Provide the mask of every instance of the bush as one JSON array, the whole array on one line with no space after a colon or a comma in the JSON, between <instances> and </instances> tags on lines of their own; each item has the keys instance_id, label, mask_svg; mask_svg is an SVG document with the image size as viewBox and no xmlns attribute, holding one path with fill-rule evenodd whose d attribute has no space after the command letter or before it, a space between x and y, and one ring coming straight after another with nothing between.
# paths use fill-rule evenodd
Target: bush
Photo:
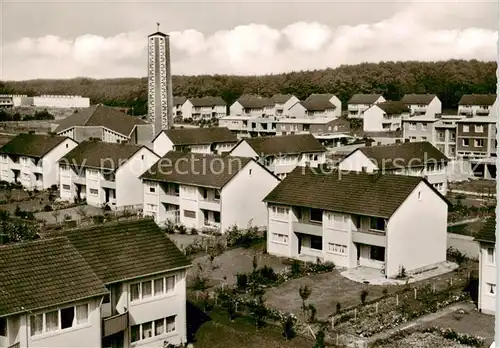
<instances>
[{"instance_id":1,"label":"bush","mask_svg":"<svg viewBox=\"0 0 500 348\"><path fill-rule=\"evenodd\" d=\"M104 215L97 215L92 217L94 224L98 224L103 223L105 218Z\"/></svg>"},{"instance_id":2,"label":"bush","mask_svg":"<svg viewBox=\"0 0 500 348\"><path fill-rule=\"evenodd\" d=\"M198 235L198 232L196 228L191 228L190 233L192 235Z\"/></svg>"},{"instance_id":3,"label":"bush","mask_svg":"<svg viewBox=\"0 0 500 348\"><path fill-rule=\"evenodd\" d=\"M187 228L183 225L180 225L176 226L176 229L179 234L183 235L187 234Z\"/></svg>"},{"instance_id":4,"label":"bush","mask_svg":"<svg viewBox=\"0 0 500 348\"><path fill-rule=\"evenodd\" d=\"M365 305L367 296L368 296L368 291L366 290L362 290L360 293L360 298L362 305Z\"/></svg>"},{"instance_id":5,"label":"bush","mask_svg":"<svg viewBox=\"0 0 500 348\"><path fill-rule=\"evenodd\" d=\"M53 209L51 205L46 205L43 207L43 211L48 212L53 211Z\"/></svg>"},{"instance_id":6,"label":"bush","mask_svg":"<svg viewBox=\"0 0 500 348\"><path fill-rule=\"evenodd\" d=\"M238 273L236 274L237 282L237 286L238 290L245 291L248 287L248 275L245 273Z\"/></svg>"},{"instance_id":7,"label":"bush","mask_svg":"<svg viewBox=\"0 0 500 348\"><path fill-rule=\"evenodd\" d=\"M283 336L284 336L286 340L290 340L295 337L295 334L296 336L294 325L295 327L295 321L293 316L291 315L286 315L286 316L283 320Z\"/></svg>"},{"instance_id":8,"label":"bush","mask_svg":"<svg viewBox=\"0 0 500 348\"><path fill-rule=\"evenodd\" d=\"M293 260L291 266L291 275L294 277L300 276L302 273L302 266L301 262L297 260Z\"/></svg>"},{"instance_id":9,"label":"bush","mask_svg":"<svg viewBox=\"0 0 500 348\"><path fill-rule=\"evenodd\" d=\"M111 207L107 204L104 204L103 206L103 210L106 212L111 211Z\"/></svg>"}]
</instances>

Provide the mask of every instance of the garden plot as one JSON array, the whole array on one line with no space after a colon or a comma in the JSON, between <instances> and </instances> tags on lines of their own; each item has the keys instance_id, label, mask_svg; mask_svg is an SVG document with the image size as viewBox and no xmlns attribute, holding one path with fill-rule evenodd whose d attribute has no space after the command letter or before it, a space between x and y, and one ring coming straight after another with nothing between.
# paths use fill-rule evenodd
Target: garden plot
<instances>
[{"instance_id":1,"label":"garden plot","mask_svg":"<svg viewBox=\"0 0 500 348\"><path fill-rule=\"evenodd\" d=\"M460 344L453 340L447 339L436 333L415 332L415 333L409 335L398 339L392 339L380 344L374 344L373 347L376 348L399 348L403 347L422 348L473 348L473 346L469 345Z\"/></svg>"}]
</instances>

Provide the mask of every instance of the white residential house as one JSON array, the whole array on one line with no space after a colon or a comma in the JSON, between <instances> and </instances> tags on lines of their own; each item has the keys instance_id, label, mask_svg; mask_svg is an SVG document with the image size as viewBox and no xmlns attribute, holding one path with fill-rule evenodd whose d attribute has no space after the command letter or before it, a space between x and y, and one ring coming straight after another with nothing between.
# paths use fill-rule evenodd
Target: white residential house
<instances>
[{"instance_id":1,"label":"white residential house","mask_svg":"<svg viewBox=\"0 0 500 348\"><path fill-rule=\"evenodd\" d=\"M39 190L47 189L54 185L58 185L59 181L58 162L61 158L76 147L78 143L67 137L49 135L31 134L20 134L15 137L9 142L0 148L0 180L12 183L18 183L28 190L38 189Z\"/></svg>"},{"instance_id":2,"label":"white residential house","mask_svg":"<svg viewBox=\"0 0 500 348\"><path fill-rule=\"evenodd\" d=\"M361 266L378 269L389 278L398 277L403 267L410 274L431 269L446 261L448 201L429 185L423 178L398 175L332 171L328 173L311 168L295 168L265 199L269 212L267 252L274 255L312 261L316 260L331 261L341 267L354 268Z\"/></svg>"},{"instance_id":3,"label":"white residential house","mask_svg":"<svg viewBox=\"0 0 500 348\"><path fill-rule=\"evenodd\" d=\"M491 110L495 109L497 104L497 97L495 94L491 95L479 95L473 94L471 95L463 95L458 104L458 115L463 116L469 117L482 116L489 116Z\"/></svg>"},{"instance_id":4,"label":"white residential house","mask_svg":"<svg viewBox=\"0 0 500 348\"><path fill-rule=\"evenodd\" d=\"M85 140L98 139L105 142L116 143L126 143L149 146L154 136L152 125L137 117L126 114L115 108L99 104L79 111L68 117L59 121L57 126L54 132L59 135L69 137L80 143Z\"/></svg>"},{"instance_id":5,"label":"white residential house","mask_svg":"<svg viewBox=\"0 0 500 348\"><path fill-rule=\"evenodd\" d=\"M221 154L229 152L238 142L237 136L232 133L227 127L211 127L209 128L190 128L162 130L153 141L153 148L154 152L161 156L165 155L168 151L179 151L209 154Z\"/></svg>"},{"instance_id":6,"label":"white residential house","mask_svg":"<svg viewBox=\"0 0 500 348\"><path fill-rule=\"evenodd\" d=\"M387 100L380 94L354 94L348 102L348 118L363 118L363 112L375 104L381 103Z\"/></svg>"},{"instance_id":7,"label":"white residential house","mask_svg":"<svg viewBox=\"0 0 500 348\"><path fill-rule=\"evenodd\" d=\"M173 99L172 113L174 118L183 118L182 109L183 104L186 102L187 98L182 96L174 96Z\"/></svg>"},{"instance_id":8,"label":"white residential house","mask_svg":"<svg viewBox=\"0 0 500 348\"><path fill-rule=\"evenodd\" d=\"M142 208L143 200L143 189L140 175L153 165L160 157L147 147L134 145L108 143L96 141L84 141L66 155L59 161L60 189L60 198L67 201L78 201L85 200L88 205L99 207L106 205L113 209L133 208L137 209Z\"/></svg>"},{"instance_id":9,"label":"white residential house","mask_svg":"<svg viewBox=\"0 0 500 348\"><path fill-rule=\"evenodd\" d=\"M387 101L375 104L374 104L363 112L362 119L363 117L363 132L390 132L402 129L402 119L409 114L409 108L403 103L395 101Z\"/></svg>"},{"instance_id":10,"label":"white residential house","mask_svg":"<svg viewBox=\"0 0 500 348\"><path fill-rule=\"evenodd\" d=\"M306 100L297 102L290 107L288 111L288 116L292 118L320 118L335 119L341 117L341 101L335 96L331 94L311 94Z\"/></svg>"},{"instance_id":11,"label":"white residential house","mask_svg":"<svg viewBox=\"0 0 500 348\"><path fill-rule=\"evenodd\" d=\"M445 195L447 191L447 175L446 171L448 163L448 159L445 155L429 142L406 142L393 144L377 146L367 146L356 149L344 158L338 165L339 170L344 171L364 171L369 173L376 172L412 176L419 176L426 179L430 185L442 194Z\"/></svg>"},{"instance_id":12,"label":"white residential house","mask_svg":"<svg viewBox=\"0 0 500 348\"><path fill-rule=\"evenodd\" d=\"M186 325L186 296L185 273L190 264L184 255L164 234L152 220L137 220L115 223L109 223L82 229L63 231L40 240L3 246L0 250L1 259L13 261L4 265L0 285L3 293L0 299L0 347L82 347L82 342L89 347L137 347L164 346L168 343L178 345L187 342Z\"/></svg>"},{"instance_id":13,"label":"white residential house","mask_svg":"<svg viewBox=\"0 0 500 348\"><path fill-rule=\"evenodd\" d=\"M182 111L182 117L185 121L187 119L196 120L209 120L213 118L219 118L223 117L227 115L227 104L222 98L218 97L206 96L207 97L195 98L187 98L182 105L181 109Z\"/></svg>"},{"instance_id":14,"label":"white residential house","mask_svg":"<svg viewBox=\"0 0 500 348\"><path fill-rule=\"evenodd\" d=\"M268 114L273 112L273 103L268 99L263 98L259 96L253 95L243 95L230 106L230 115L234 116L261 117L266 116L266 107Z\"/></svg>"},{"instance_id":15,"label":"white residential house","mask_svg":"<svg viewBox=\"0 0 500 348\"><path fill-rule=\"evenodd\" d=\"M421 116L419 115L434 116L437 114L442 114L442 104L438 97L434 94L406 94L401 100L410 110L410 115Z\"/></svg>"},{"instance_id":16,"label":"white residential house","mask_svg":"<svg viewBox=\"0 0 500 348\"><path fill-rule=\"evenodd\" d=\"M41 95L32 97L33 106L37 107L58 108L86 108L90 106L90 98L86 97L79 96L65 95Z\"/></svg>"},{"instance_id":17,"label":"white residential house","mask_svg":"<svg viewBox=\"0 0 500 348\"><path fill-rule=\"evenodd\" d=\"M242 139L231 151L228 155L233 156L253 158L263 165L281 179L283 178L297 166L306 166L317 167L325 163L327 150L312 134L298 134L296 135L273 136L267 137L257 137Z\"/></svg>"},{"instance_id":18,"label":"white residential house","mask_svg":"<svg viewBox=\"0 0 500 348\"><path fill-rule=\"evenodd\" d=\"M279 179L254 160L249 158L210 155L193 153L169 152L141 176L144 184L144 215L153 217L160 226L168 223L181 224L189 228L202 229L207 228L216 229L222 232L235 225L240 228L245 228L250 224L259 227L264 227L267 223L267 209L262 200L278 183Z\"/></svg>"},{"instance_id":19,"label":"white residential house","mask_svg":"<svg viewBox=\"0 0 500 348\"><path fill-rule=\"evenodd\" d=\"M277 117L280 117L287 116L289 108L301 100L298 99L298 98L292 95L286 94L287 95L281 94L275 94L277 95L273 95L270 99L274 102L274 110L273 115Z\"/></svg>"},{"instance_id":20,"label":"white residential house","mask_svg":"<svg viewBox=\"0 0 500 348\"><path fill-rule=\"evenodd\" d=\"M486 221L477 235L475 240L479 243L480 248L479 261L479 281L478 304L479 311L486 314L495 315L496 309L496 286L497 282L496 259L496 252L495 248L496 238L495 233L496 227L495 216Z\"/></svg>"}]
</instances>

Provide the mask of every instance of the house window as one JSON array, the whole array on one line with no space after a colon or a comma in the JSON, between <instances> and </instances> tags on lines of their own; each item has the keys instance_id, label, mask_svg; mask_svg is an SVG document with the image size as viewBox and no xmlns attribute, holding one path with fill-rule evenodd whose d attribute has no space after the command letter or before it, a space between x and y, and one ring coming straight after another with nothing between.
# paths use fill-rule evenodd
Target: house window
<instances>
[{"instance_id":1,"label":"house window","mask_svg":"<svg viewBox=\"0 0 500 348\"><path fill-rule=\"evenodd\" d=\"M130 302L148 298L162 296L170 293L175 290L176 280L176 276L171 276L167 277L163 277L132 284L130 286Z\"/></svg>"},{"instance_id":2,"label":"house window","mask_svg":"<svg viewBox=\"0 0 500 348\"><path fill-rule=\"evenodd\" d=\"M323 215L323 211L320 209L310 209L310 221L315 222L322 222Z\"/></svg>"},{"instance_id":3,"label":"house window","mask_svg":"<svg viewBox=\"0 0 500 348\"><path fill-rule=\"evenodd\" d=\"M221 221L221 217L220 212L218 212L214 211L213 214L214 220L216 223L220 223Z\"/></svg>"},{"instance_id":4,"label":"house window","mask_svg":"<svg viewBox=\"0 0 500 348\"><path fill-rule=\"evenodd\" d=\"M495 264L495 249L493 248L487 248L487 262L492 265Z\"/></svg>"},{"instance_id":5,"label":"house window","mask_svg":"<svg viewBox=\"0 0 500 348\"><path fill-rule=\"evenodd\" d=\"M474 142L474 146L477 147L483 147L484 145L484 139L475 139Z\"/></svg>"},{"instance_id":6,"label":"house window","mask_svg":"<svg viewBox=\"0 0 500 348\"><path fill-rule=\"evenodd\" d=\"M423 131L427 131L427 124L426 123L422 123L421 126L421 130Z\"/></svg>"},{"instance_id":7,"label":"house window","mask_svg":"<svg viewBox=\"0 0 500 348\"><path fill-rule=\"evenodd\" d=\"M385 261L385 248L377 246L372 246L374 245L370 246L370 259L383 262Z\"/></svg>"},{"instance_id":8,"label":"house window","mask_svg":"<svg viewBox=\"0 0 500 348\"><path fill-rule=\"evenodd\" d=\"M469 147L469 139L462 139L462 146L465 147Z\"/></svg>"},{"instance_id":9,"label":"house window","mask_svg":"<svg viewBox=\"0 0 500 348\"><path fill-rule=\"evenodd\" d=\"M155 336L157 336L163 334L165 331L164 319L158 319L160 320L155 320L154 324L155 328Z\"/></svg>"},{"instance_id":10,"label":"house window","mask_svg":"<svg viewBox=\"0 0 500 348\"><path fill-rule=\"evenodd\" d=\"M195 219L196 217L196 213L195 211L185 210L184 211L184 217L191 218Z\"/></svg>"},{"instance_id":11,"label":"house window","mask_svg":"<svg viewBox=\"0 0 500 348\"><path fill-rule=\"evenodd\" d=\"M487 293L491 295L495 295L496 293L496 286L495 284L487 283L486 284Z\"/></svg>"},{"instance_id":12,"label":"house window","mask_svg":"<svg viewBox=\"0 0 500 348\"><path fill-rule=\"evenodd\" d=\"M385 220L384 218L372 217L370 219L370 229L375 230L381 231L385 231Z\"/></svg>"},{"instance_id":13,"label":"house window","mask_svg":"<svg viewBox=\"0 0 500 348\"><path fill-rule=\"evenodd\" d=\"M6 337L7 335L7 325L6 318L0 318L0 336Z\"/></svg>"},{"instance_id":14,"label":"house window","mask_svg":"<svg viewBox=\"0 0 500 348\"><path fill-rule=\"evenodd\" d=\"M409 125L409 129L412 130L416 130L417 126L417 123L411 122Z\"/></svg>"},{"instance_id":15,"label":"house window","mask_svg":"<svg viewBox=\"0 0 500 348\"><path fill-rule=\"evenodd\" d=\"M418 191L418 200L421 200L422 198L422 192L420 191Z\"/></svg>"},{"instance_id":16,"label":"house window","mask_svg":"<svg viewBox=\"0 0 500 348\"><path fill-rule=\"evenodd\" d=\"M312 236L312 235L310 236L311 242L311 247L312 249L321 250L323 249L323 244L322 237L318 236Z\"/></svg>"},{"instance_id":17,"label":"house window","mask_svg":"<svg viewBox=\"0 0 500 348\"><path fill-rule=\"evenodd\" d=\"M63 189L63 190L68 191L72 190L71 189L70 185L64 184L62 185Z\"/></svg>"},{"instance_id":18,"label":"house window","mask_svg":"<svg viewBox=\"0 0 500 348\"><path fill-rule=\"evenodd\" d=\"M361 227L361 216L357 215L353 215L352 218L353 223L356 228L356 229L360 229Z\"/></svg>"},{"instance_id":19,"label":"house window","mask_svg":"<svg viewBox=\"0 0 500 348\"><path fill-rule=\"evenodd\" d=\"M483 133L484 129L483 130L483 125L475 125L475 133Z\"/></svg>"},{"instance_id":20,"label":"house window","mask_svg":"<svg viewBox=\"0 0 500 348\"><path fill-rule=\"evenodd\" d=\"M449 133L450 137L450 140L455 140L456 135L455 132L451 132Z\"/></svg>"},{"instance_id":21,"label":"house window","mask_svg":"<svg viewBox=\"0 0 500 348\"><path fill-rule=\"evenodd\" d=\"M175 322L176 316L171 316L166 318L166 325L167 333L171 332L175 332L176 328Z\"/></svg>"},{"instance_id":22,"label":"house window","mask_svg":"<svg viewBox=\"0 0 500 348\"><path fill-rule=\"evenodd\" d=\"M141 283L142 295L142 299L148 298L152 296L152 286L151 281L146 281L148 282L143 282Z\"/></svg>"},{"instance_id":23,"label":"house window","mask_svg":"<svg viewBox=\"0 0 500 348\"><path fill-rule=\"evenodd\" d=\"M215 200L220 200L220 190L215 190L215 194L214 196Z\"/></svg>"},{"instance_id":24,"label":"house window","mask_svg":"<svg viewBox=\"0 0 500 348\"><path fill-rule=\"evenodd\" d=\"M278 217L282 218L286 218L288 214L289 210L288 208L284 207L277 206L273 206L272 209L272 213Z\"/></svg>"},{"instance_id":25,"label":"house window","mask_svg":"<svg viewBox=\"0 0 500 348\"><path fill-rule=\"evenodd\" d=\"M421 139L422 141L426 141L427 139L427 137L426 136L422 136Z\"/></svg>"},{"instance_id":26,"label":"house window","mask_svg":"<svg viewBox=\"0 0 500 348\"><path fill-rule=\"evenodd\" d=\"M70 308L65 308L61 309L61 328L64 329L72 327L75 317L75 308L73 307L68 307Z\"/></svg>"},{"instance_id":27,"label":"house window","mask_svg":"<svg viewBox=\"0 0 500 348\"><path fill-rule=\"evenodd\" d=\"M336 244L332 243L328 243L328 251L334 253L334 254L345 255L347 254L347 246L345 245Z\"/></svg>"},{"instance_id":28,"label":"house window","mask_svg":"<svg viewBox=\"0 0 500 348\"><path fill-rule=\"evenodd\" d=\"M138 341L139 341L140 337L140 325L135 325L131 327L131 341L132 343Z\"/></svg>"},{"instance_id":29,"label":"house window","mask_svg":"<svg viewBox=\"0 0 500 348\"><path fill-rule=\"evenodd\" d=\"M59 324L59 311L55 311L49 312L45 314L45 327L47 332L50 332L58 330Z\"/></svg>"},{"instance_id":30,"label":"house window","mask_svg":"<svg viewBox=\"0 0 500 348\"><path fill-rule=\"evenodd\" d=\"M93 195L98 195L98 189L90 189L90 194Z\"/></svg>"},{"instance_id":31,"label":"house window","mask_svg":"<svg viewBox=\"0 0 500 348\"><path fill-rule=\"evenodd\" d=\"M142 324L142 339L147 339L153 337L153 322L149 322Z\"/></svg>"},{"instance_id":32,"label":"house window","mask_svg":"<svg viewBox=\"0 0 500 348\"><path fill-rule=\"evenodd\" d=\"M43 314L38 314L36 315L32 315L30 318L30 320L31 336L37 335L42 333L43 331Z\"/></svg>"},{"instance_id":33,"label":"house window","mask_svg":"<svg viewBox=\"0 0 500 348\"><path fill-rule=\"evenodd\" d=\"M150 339L150 338L163 335L167 333L175 332L176 328L175 322L176 320L176 316L170 316L170 317L159 319L152 321L132 326L131 329L131 341L134 342Z\"/></svg>"},{"instance_id":34,"label":"house window","mask_svg":"<svg viewBox=\"0 0 500 348\"><path fill-rule=\"evenodd\" d=\"M164 293L164 282L163 278L159 279L155 279L154 282L154 295L157 296L158 296Z\"/></svg>"},{"instance_id":35,"label":"house window","mask_svg":"<svg viewBox=\"0 0 500 348\"><path fill-rule=\"evenodd\" d=\"M156 190L155 186L149 186L149 192L151 193L155 193L156 191Z\"/></svg>"},{"instance_id":36,"label":"house window","mask_svg":"<svg viewBox=\"0 0 500 348\"><path fill-rule=\"evenodd\" d=\"M463 127L462 128L464 133L468 133L469 131L469 125L463 125Z\"/></svg>"},{"instance_id":37,"label":"house window","mask_svg":"<svg viewBox=\"0 0 500 348\"><path fill-rule=\"evenodd\" d=\"M285 244L288 244L288 235L276 233L274 233L273 232L272 237L273 242Z\"/></svg>"}]
</instances>

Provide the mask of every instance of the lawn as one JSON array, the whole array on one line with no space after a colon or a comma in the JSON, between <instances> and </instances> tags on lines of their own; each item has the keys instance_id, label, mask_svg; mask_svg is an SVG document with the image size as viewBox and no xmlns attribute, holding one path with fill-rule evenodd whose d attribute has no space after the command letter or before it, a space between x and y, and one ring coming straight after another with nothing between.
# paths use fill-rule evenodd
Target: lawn
<instances>
[{"instance_id":1,"label":"lawn","mask_svg":"<svg viewBox=\"0 0 500 348\"><path fill-rule=\"evenodd\" d=\"M471 180L459 182L449 183L449 189L456 190L466 191L470 192L489 193L496 193L496 180L490 180L478 179L476 180Z\"/></svg>"},{"instance_id":2,"label":"lawn","mask_svg":"<svg viewBox=\"0 0 500 348\"><path fill-rule=\"evenodd\" d=\"M484 220L478 220L472 222L458 225L450 226L448 228L448 232L451 233L469 236L474 236L477 234L484 224Z\"/></svg>"},{"instance_id":3,"label":"lawn","mask_svg":"<svg viewBox=\"0 0 500 348\"><path fill-rule=\"evenodd\" d=\"M438 318L431 322L425 324L425 326L431 326L445 328L449 328L459 333L482 337L485 339L485 347L488 347L494 341L494 324L495 320L494 316L490 316L479 313L475 311L471 311L463 314L454 313Z\"/></svg>"},{"instance_id":4,"label":"lawn","mask_svg":"<svg viewBox=\"0 0 500 348\"><path fill-rule=\"evenodd\" d=\"M2 146L7 143L14 138L13 134L12 136L10 135L0 134L0 146Z\"/></svg>"},{"instance_id":5,"label":"lawn","mask_svg":"<svg viewBox=\"0 0 500 348\"><path fill-rule=\"evenodd\" d=\"M194 336L194 346L197 348L224 348L228 347L261 348L311 348L315 342L302 337L296 337L289 341L286 341L277 327L268 326L256 330L255 326L245 318L238 318L231 322L228 319L227 315L214 311L211 312L207 315L192 304L188 303L187 321L188 323L188 336L191 341Z\"/></svg>"},{"instance_id":6,"label":"lawn","mask_svg":"<svg viewBox=\"0 0 500 348\"><path fill-rule=\"evenodd\" d=\"M412 334L403 338L391 340L391 342L380 344L374 344L373 347L376 348L399 348L403 347L422 348L472 348L471 346L465 345L460 344L452 340L446 339L437 334L431 333L426 333L416 332Z\"/></svg>"}]
</instances>

